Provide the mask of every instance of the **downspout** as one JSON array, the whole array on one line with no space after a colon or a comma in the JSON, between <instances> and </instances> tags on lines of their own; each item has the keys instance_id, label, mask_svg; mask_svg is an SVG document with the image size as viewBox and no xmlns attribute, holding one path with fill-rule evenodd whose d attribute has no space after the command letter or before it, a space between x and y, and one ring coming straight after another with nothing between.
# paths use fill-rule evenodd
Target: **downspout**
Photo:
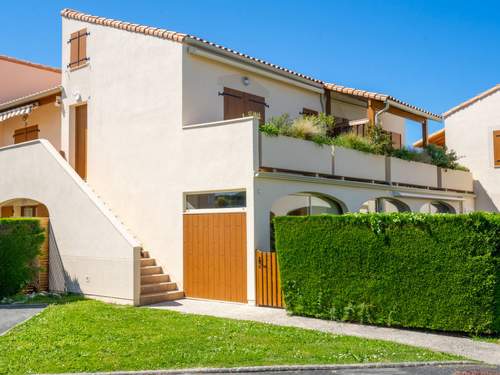
<instances>
[{"instance_id":1,"label":"downspout","mask_svg":"<svg viewBox=\"0 0 500 375\"><path fill-rule=\"evenodd\" d=\"M387 100L385 103L385 107L381 110L376 112L375 115L374 119L375 123L374 125L377 126L379 125L379 116L383 114L383 113L388 111L390 106L390 104Z\"/></svg>"}]
</instances>

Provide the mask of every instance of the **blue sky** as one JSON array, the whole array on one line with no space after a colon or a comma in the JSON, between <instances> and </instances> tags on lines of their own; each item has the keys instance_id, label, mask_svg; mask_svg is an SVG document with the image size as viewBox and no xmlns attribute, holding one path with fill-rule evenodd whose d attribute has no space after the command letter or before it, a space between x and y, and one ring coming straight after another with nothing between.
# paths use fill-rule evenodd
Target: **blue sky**
<instances>
[{"instance_id":1,"label":"blue sky","mask_svg":"<svg viewBox=\"0 0 500 375\"><path fill-rule=\"evenodd\" d=\"M0 53L59 67L61 37L59 10L67 7L94 14L193 34L218 43L326 81L389 94L439 114L453 106L500 82L500 1L430 1L378 1L374 0L302 1L253 0L249 1L102 1L89 0L83 1L40 1L25 0L4 2L0 14ZM420 130L415 123L408 126L410 143L420 137ZM438 129L440 124L431 124L431 131Z\"/></svg>"}]
</instances>

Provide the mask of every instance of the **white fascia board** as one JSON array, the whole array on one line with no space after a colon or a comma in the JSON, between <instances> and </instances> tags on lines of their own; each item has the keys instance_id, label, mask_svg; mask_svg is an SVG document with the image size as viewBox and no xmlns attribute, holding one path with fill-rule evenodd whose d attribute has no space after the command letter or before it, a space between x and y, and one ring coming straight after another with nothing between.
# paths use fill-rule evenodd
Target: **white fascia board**
<instances>
[{"instance_id":1,"label":"white fascia board","mask_svg":"<svg viewBox=\"0 0 500 375\"><path fill-rule=\"evenodd\" d=\"M288 74L278 69L251 60L244 57L235 56L234 54L226 53L215 47L211 47L194 40L190 40L188 44L196 44L196 46L188 45L188 53L216 61L250 72L292 85L320 94L324 94L324 89L320 83L316 83L291 74Z\"/></svg>"}]
</instances>

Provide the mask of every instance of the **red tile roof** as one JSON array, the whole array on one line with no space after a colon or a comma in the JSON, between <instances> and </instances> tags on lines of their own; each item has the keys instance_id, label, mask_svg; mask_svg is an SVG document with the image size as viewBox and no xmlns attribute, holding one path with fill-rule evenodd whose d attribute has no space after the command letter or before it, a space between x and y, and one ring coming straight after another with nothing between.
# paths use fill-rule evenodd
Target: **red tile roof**
<instances>
[{"instance_id":1,"label":"red tile roof","mask_svg":"<svg viewBox=\"0 0 500 375\"><path fill-rule=\"evenodd\" d=\"M493 87L464 102L452 108L444 113L443 116L445 118L459 111L492 94L500 90L500 84L498 84Z\"/></svg>"},{"instance_id":2,"label":"red tile roof","mask_svg":"<svg viewBox=\"0 0 500 375\"><path fill-rule=\"evenodd\" d=\"M29 61L23 60L8 56L4 55L0 55L0 60L2 60L10 62L28 66L35 68L49 71L57 73L61 73L61 69L41 64L35 63Z\"/></svg>"},{"instance_id":3,"label":"red tile roof","mask_svg":"<svg viewBox=\"0 0 500 375\"><path fill-rule=\"evenodd\" d=\"M442 117L433 113L417 107L388 95L350 88L325 82L320 80L268 62L206 40L196 36L177 32L159 28L152 27L86 14L70 9L64 9L60 12L63 17L76 20L143 34L148 35L181 43L189 43L190 40L198 42L253 61L281 71L321 85L326 89L344 94L371 99L381 100L382 101L391 100L409 108L416 110L433 117Z\"/></svg>"}]
</instances>

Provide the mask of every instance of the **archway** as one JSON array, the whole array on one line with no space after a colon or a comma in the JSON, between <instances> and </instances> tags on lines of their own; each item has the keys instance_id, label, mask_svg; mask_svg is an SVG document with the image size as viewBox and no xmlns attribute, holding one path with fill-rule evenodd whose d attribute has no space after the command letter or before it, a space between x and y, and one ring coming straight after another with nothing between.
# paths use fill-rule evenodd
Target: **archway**
<instances>
[{"instance_id":1,"label":"archway","mask_svg":"<svg viewBox=\"0 0 500 375\"><path fill-rule=\"evenodd\" d=\"M49 212L46 206L42 203L32 199L24 198L18 198L16 199L11 199L0 203L0 216L3 218L17 218L22 217L27 218L31 217L35 218L39 218L41 228L45 231L45 239L41 246L39 255L34 260L33 265L38 271L32 282L25 287L25 290L29 292L36 291L49 291Z\"/></svg>"},{"instance_id":2,"label":"archway","mask_svg":"<svg viewBox=\"0 0 500 375\"><path fill-rule=\"evenodd\" d=\"M13 199L0 203L0 215L2 218L15 217L34 217L49 218L49 212L46 206L42 203L32 199L26 198L16 198L18 199Z\"/></svg>"},{"instance_id":3,"label":"archway","mask_svg":"<svg viewBox=\"0 0 500 375\"><path fill-rule=\"evenodd\" d=\"M440 201L433 201L423 205L420 210L421 213L427 213L431 214L440 213L455 214L456 210L450 205L444 202Z\"/></svg>"},{"instance_id":4,"label":"archway","mask_svg":"<svg viewBox=\"0 0 500 375\"><path fill-rule=\"evenodd\" d=\"M359 211L361 213L366 213L383 212L387 213L402 212L411 212L411 210L407 204L399 200L392 198L381 197L366 201L360 208Z\"/></svg>"},{"instance_id":5,"label":"archway","mask_svg":"<svg viewBox=\"0 0 500 375\"><path fill-rule=\"evenodd\" d=\"M274 249L274 235L273 218L277 216L303 216L327 214L339 215L347 212L345 204L337 199L323 194L307 192L300 192L298 193L290 194L277 199L272 205L270 213L270 229L271 227L270 237L271 249Z\"/></svg>"}]
</instances>

